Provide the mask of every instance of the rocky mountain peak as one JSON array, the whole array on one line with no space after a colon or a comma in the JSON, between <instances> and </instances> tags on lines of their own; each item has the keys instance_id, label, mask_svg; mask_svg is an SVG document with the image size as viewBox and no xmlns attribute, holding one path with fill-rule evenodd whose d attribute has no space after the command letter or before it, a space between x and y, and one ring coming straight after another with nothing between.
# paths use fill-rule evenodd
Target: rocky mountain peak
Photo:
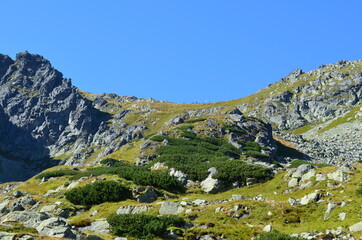
<instances>
[{"instance_id":1,"label":"rocky mountain peak","mask_svg":"<svg viewBox=\"0 0 362 240\"><path fill-rule=\"evenodd\" d=\"M12 65L14 62L10 57L6 55L0 54L0 80L6 72L10 65Z\"/></svg>"},{"instance_id":2,"label":"rocky mountain peak","mask_svg":"<svg viewBox=\"0 0 362 240\"><path fill-rule=\"evenodd\" d=\"M2 85L11 82L11 84L30 91L38 91L42 94L46 95L51 93L53 89L65 83L66 83L70 86L67 79L63 79L63 74L53 68L49 61L43 57L37 54L31 54L28 52L17 53L15 62L10 59L6 58L6 63L4 63L3 68L7 68L7 72L3 76L1 80Z\"/></svg>"}]
</instances>

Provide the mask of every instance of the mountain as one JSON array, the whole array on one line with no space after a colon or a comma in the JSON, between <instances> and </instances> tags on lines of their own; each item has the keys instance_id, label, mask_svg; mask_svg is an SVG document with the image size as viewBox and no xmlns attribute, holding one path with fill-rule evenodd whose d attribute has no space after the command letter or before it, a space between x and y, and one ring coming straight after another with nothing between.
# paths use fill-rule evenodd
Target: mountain
<instances>
[{"instance_id":1,"label":"mountain","mask_svg":"<svg viewBox=\"0 0 362 240\"><path fill-rule=\"evenodd\" d=\"M203 104L180 104L113 94L96 95L79 90L42 56L24 52L17 54L15 61L6 55L0 55L0 177L2 192L0 196L0 238L13 239L115 239L116 235L133 239L247 239L268 232L264 237L268 239L296 239L272 229L310 239L351 239L362 236L359 225L360 189L362 150L361 146L362 94L362 61L340 61L334 64L324 65L313 71L294 70L287 76L252 95L231 101Z\"/></svg>"}]
</instances>

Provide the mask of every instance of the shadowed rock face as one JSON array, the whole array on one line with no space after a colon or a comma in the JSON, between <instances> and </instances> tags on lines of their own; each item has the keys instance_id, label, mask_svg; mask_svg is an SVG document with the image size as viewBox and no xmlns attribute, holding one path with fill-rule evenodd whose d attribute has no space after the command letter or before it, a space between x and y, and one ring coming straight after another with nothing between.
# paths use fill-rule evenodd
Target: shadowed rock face
<instances>
[{"instance_id":1,"label":"shadowed rock face","mask_svg":"<svg viewBox=\"0 0 362 240\"><path fill-rule=\"evenodd\" d=\"M17 54L15 62L5 55L0 55L0 131L1 135L0 142L0 150L3 155L10 159L25 161L32 165L36 162L49 166L49 159L65 146L75 144L79 145L90 146L94 136L100 129L107 132L107 128L103 123L110 119L109 115L94 108L92 102L82 97L68 79L63 78L62 74L51 66L48 60L39 55L35 55L25 52Z\"/></svg>"}]
</instances>

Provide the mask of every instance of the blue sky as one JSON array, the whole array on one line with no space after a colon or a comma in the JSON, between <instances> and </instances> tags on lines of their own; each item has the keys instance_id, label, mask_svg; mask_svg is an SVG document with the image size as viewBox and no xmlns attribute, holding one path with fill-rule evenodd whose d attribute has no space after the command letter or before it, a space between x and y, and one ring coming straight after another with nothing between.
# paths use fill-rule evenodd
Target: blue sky
<instances>
[{"instance_id":1,"label":"blue sky","mask_svg":"<svg viewBox=\"0 0 362 240\"><path fill-rule=\"evenodd\" d=\"M0 1L1 21L0 53L10 55L13 59L16 53L26 50L32 53L40 54L51 61L54 67L63 73L65 77L71 78L74 85L83 90L97 94L106 92L183 103L224 101L243 97L251 94L286 75L294 69L301 68L305 71L312 70L323 64L332 63L342 59L351 60L362 59L362 13L362 1L311 0L297 1L286 0L276 1L263 0L255 1L230 0L226 1L206 0L163 1L157 0L131 1L113 0L93 1L79 0L75 1L45 0Z\"/></svg>"}]
</instances>

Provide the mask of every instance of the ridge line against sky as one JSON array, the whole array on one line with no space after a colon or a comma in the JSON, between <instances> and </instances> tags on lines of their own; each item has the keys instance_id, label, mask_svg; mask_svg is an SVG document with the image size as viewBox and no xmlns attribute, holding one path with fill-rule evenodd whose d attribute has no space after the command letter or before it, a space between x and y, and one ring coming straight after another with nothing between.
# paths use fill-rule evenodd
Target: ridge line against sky
<instances>
[{"instance_id":1,"label":"ridge line against sky","mask_svg":"<svg viewBox=\"0 0 362 240\"><path fill-rule=\"evenodd\" d=\"M101 2L80 0L74 2L34 0L1 1L0 6L4 10L1 16L2 39L0 37L0 53L9 55L14 59L16 53L26 50L43 56L51 61L52 65L73 82L79 89L96 94L113 93L181 103L224 101L243 97L251 94L278 80L297 68L307 71L315 69L320 65L333 63L343 59L348 60L362 59L361 30L362 16L359 12L362 7L362 2L355 0L343 2L332 0L310 1L268 1L264 0L251 2L231 0L227 1L126 1L106 0Z\"/></svg>"}]
</instances>

